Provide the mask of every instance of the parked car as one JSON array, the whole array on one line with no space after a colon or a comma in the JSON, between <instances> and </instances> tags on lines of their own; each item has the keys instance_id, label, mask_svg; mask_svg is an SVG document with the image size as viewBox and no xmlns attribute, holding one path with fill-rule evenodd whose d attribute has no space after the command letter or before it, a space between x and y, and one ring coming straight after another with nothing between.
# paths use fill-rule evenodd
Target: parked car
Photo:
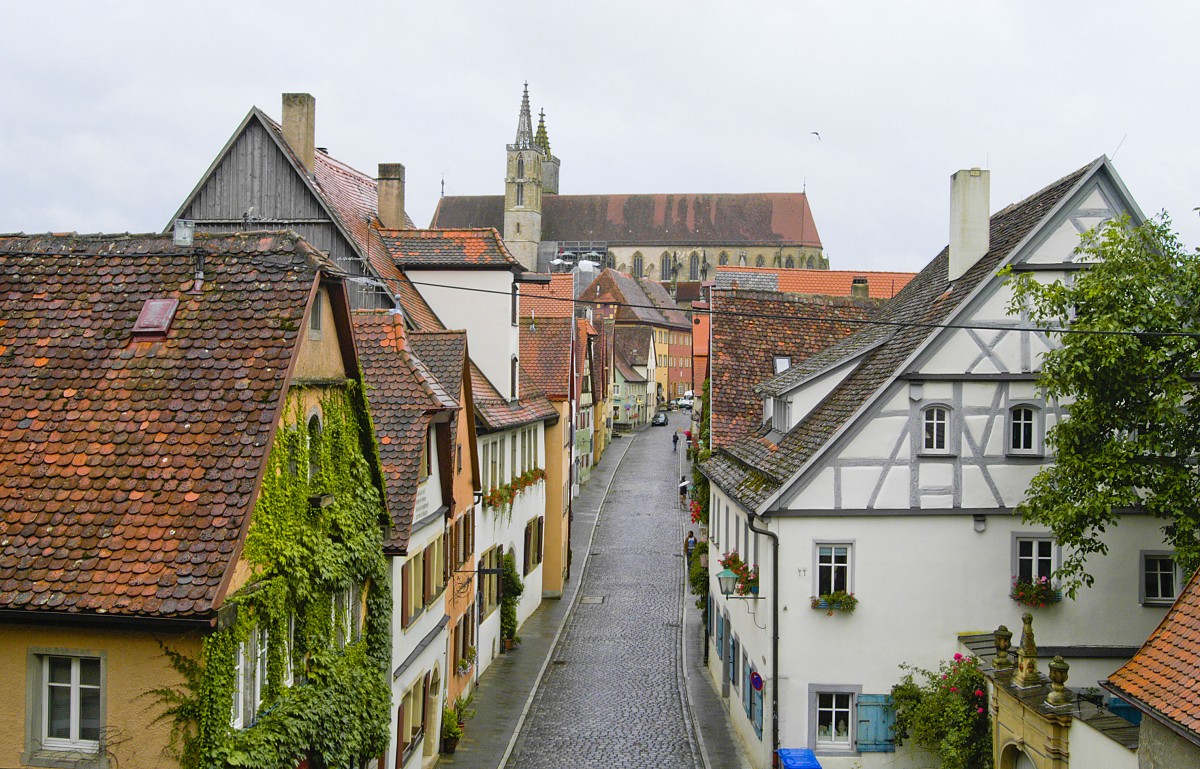
<instances>
[{"instance_id":1,"label":"parked car","mask_svg":"<svg viewBox=\"0 0 1200 769\"><path fill-rule=\"evenodd\" d=\"M677 403L679 407L684 409L691 410L693 406L693 397L689 395L678 399Z\"/></svg>"},{"instance_id":2,"label":"parked car","mask_svg":"<svg viewBox=\"0 0 1200 769\"><path fill-rule=\"evenodd\" d=\"M668 418L666 412L659 411L651 418L651 425L656 426L666 426L668 423Z\"/></svg>"}]
</instances>

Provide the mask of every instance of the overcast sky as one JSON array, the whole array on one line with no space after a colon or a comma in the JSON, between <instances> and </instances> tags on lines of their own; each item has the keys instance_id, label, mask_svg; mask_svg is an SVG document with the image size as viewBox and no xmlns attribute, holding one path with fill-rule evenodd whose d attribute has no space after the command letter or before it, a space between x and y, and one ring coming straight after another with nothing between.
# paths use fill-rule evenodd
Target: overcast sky
<instances>
[{"instance_id":1,"label":"overcast sky","mask_svg":"<svg viewBox=\"0 0 1200 769\"><path fill-rule=\"evenodd\" d=\"M833 269L920 269L947 241L949 177L957 168L989 167L995 211L1106 153L1146 214L1167 210L1187 245L1200 244L1200 105L1200 2L902 2L630 1L422 0L418 2L29 2L0 5L5 32L0 51L0 231L160 231L253 104L279 119L281 92L306 90L317 98L317 142L334 156L372 175L380 161L407 165L407 210L420 227L429 224L444 174L446 194L501 194L506 144L514 139L522 82L528 79L534 112L544 107L553 151L562 160L562 193L806 192Z\"/></svg>"}]
</instances>

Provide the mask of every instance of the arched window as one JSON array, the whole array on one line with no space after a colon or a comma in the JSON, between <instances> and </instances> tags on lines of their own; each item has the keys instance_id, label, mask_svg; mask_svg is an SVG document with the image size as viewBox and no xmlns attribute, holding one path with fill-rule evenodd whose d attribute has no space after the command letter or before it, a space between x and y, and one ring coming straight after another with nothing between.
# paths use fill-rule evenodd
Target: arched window
<instances>
[{"instance_id":1,"label":"arched window","mask_svg":"<svg viewBox=\"0 0 1200 769\"><path fill-rule=\"evenodd\" d=\"M524 206L524 184L517 183L515 191L515 206Z\"/></svg>"},{"instance_id":2,"label":"arched window","mask_svg":"<svg viewBox=\"0 0 1200 769\"><path fill-rule=\"evenodd\" d=\"M660 279L665 281L671 279L671 272L670 255L664 251L660 257L661 277Z\"/></svg>"},{"instance_id":3,"label":"arched window","mask_svg":"<svg viewBox=\"0 0 1200 769\"><path fill-rule=\"evenodd\" d=\"M523 179L525 176L525 168L523 155L518 157L516 176L519 179Z\"/></svg>"},{"instance_id":4,"label":"arched window","mask_svg":"<svg viewBox=\"0 0 1200 769\"><path fill-rule=\"evenodd\" d=\"M817 265L814 257L810 255L807 260L807 269L816 269Z\"/></svg>"},{"instance_id":5,"label":"arched window","mask_svg":"<svg viewBox=\"0 0 1200 769\"><path fill-rule=\"evenodd\" d=\"M1041 410L1031 404L1019 404L1010 408L1008 412L1008 435L1007 450L1009 454L1026 455L1041 455Z\"/></svg>"},{"instance_id":6,"label":"arched window","mask_svg":"<svg viewBox=\"0 0 1200 769\"><path fill-rule=\"evenodd\" d=\"M765 261L763 256L760 253L755 259L755 267L761 267L765 266Z\"/></svg>"},{"instance_id":7,"label":"arched window","mask_svg":"<svg viewBox=\"0 0 1200 769\"><path fill-rule=\"evenodd\" d=\"M793 257L789 255L786 259L785 264L786 268L795 268L795 261Z\"/></svg>"},{"instance_id":8,"label":"arched window","mask_svg":"<svg viewBox=\"0 0 1200 769\"><path fill-rule=\"evenodd\" d=\"M719 254L718 263L720 265L728 265L729 261L729 257L727 252L723 251Z\"/></svg>"},{"instance_id":9,"label":"arched window","mask_svg":"<svg viewBox=\"0 0 1200 769\"><path fill-rule=\"evenodd\" d=\"M319 413L313 413L310 417L307 424L309 464L309 479L315 478L319 475L320 469L320 439L322 431L321 419Z\"/></svg>"},{"instance_id":10,"label":"arched window","mask_svg":"<svg viewBox=\"0 0 1200 769\"><path fill-rule=\"evenodd\" d=\"M632 260L632 275L637 278L643 277L644 273L643 255L639 251L634 253Z\"/></svg>"},{"instance_id":11,"label":"arched window","mask_svg":"<svg viewBox=\"0 0 1200 769\"><path fill-rule=\"evenodd\" d=\"M699 255L695 252L691 252L689 259L689 280L695 281L699 279Z\"/></svg>"},{"instance_id":12,"label":"arched window","mask_svg":"<svg viewBox=\"0 0 1200 769\"><path fill-rule=\"evenodd\" d=\"M924 453L944 454L949 452L950 409L944 405L931 405L922 410L922 438L921 448Z\"/></svg>"}]
</instances>

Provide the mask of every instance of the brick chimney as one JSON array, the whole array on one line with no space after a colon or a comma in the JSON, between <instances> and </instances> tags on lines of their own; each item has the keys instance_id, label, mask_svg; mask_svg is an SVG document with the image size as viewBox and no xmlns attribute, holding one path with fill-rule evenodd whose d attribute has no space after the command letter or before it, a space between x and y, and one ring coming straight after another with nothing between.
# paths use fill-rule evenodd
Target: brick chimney
<instances>
[{"instance_id":1,"label":"brick chimney","mask_svg":"<svg viewBox=\"0 0 1200 769\"><path fill-rule=\"evenodd\" d=\"M990 198L989 191L990 171L974 168L969 170L961 170L952 175L948 280L953 281L961 277L989 250L990 208Z\"/></svg>"},{"instance_id":2,"label":"brick chimney","mask_svg":"<svg viewBox=\"0 0 1200 769\"><path fill-rule=\"evenodd\" d=\"M284 139L300 159L307 172L312 172L315 158L315 100L312 95L305 93L284 93L282 97L283 112L282 127Z\"/></svg>"},{"instance_id":3,"label":"brick chimney","mask_svg":"<svg viewBox=\"0 0 1200 769\"><path fill-rule=\"evenodd\" d=\"M405 212L405 167L398 163L380 164L378 166L377 211L383 228L400 229L407 227Z\"/></svg>"},{"instance_id":4,"label":"brick chimney","mask_svg":"<svg viewBox=\"0 0 1200 769\"><path fill-rule=\"evenodd\" d=\"M855 298L864 299L869 298L869 284L867 276L856 276L852 278L851 291L851 297Z\"/></svg>"}]
</instances>

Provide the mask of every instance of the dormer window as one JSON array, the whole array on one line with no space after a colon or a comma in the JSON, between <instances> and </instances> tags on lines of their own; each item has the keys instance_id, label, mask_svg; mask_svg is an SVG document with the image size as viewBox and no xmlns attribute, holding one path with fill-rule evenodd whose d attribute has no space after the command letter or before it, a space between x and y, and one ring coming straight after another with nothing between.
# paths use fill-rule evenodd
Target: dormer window
<instances>
[{"instance_id":1,"label":"dormer window","mask_svg":"<svg viewBox=\"0 0 1200 769\"><path fill-rule=\"evenodd\" d=\"M172 322L178 305L178 300L174 298L150 299L145 301L132 330L135 337L144 338L165 338Z\"/></svg>"},{"instance_id":2,"label":"dormer window","mask_svg":"<svg viewBox=\"0 0 1200 769\"><path fill-rule=\"evenodd\" d=\"M309 336L313 339L321 339L322 328L323 292L318 289L314 296L309 321Z\"/></svg>"},{"instance_id":3,"label":"dormer window","mask_svg":"<svg viewBox=\"0 0 1200 769\"><path fill-rule=\"evenodd\" d=\"M772 405L772 428L777 431L782 433L788 431L790 424L790 403L787 398L781 397L774 397Z\"/></svg>"}]
</instances>

